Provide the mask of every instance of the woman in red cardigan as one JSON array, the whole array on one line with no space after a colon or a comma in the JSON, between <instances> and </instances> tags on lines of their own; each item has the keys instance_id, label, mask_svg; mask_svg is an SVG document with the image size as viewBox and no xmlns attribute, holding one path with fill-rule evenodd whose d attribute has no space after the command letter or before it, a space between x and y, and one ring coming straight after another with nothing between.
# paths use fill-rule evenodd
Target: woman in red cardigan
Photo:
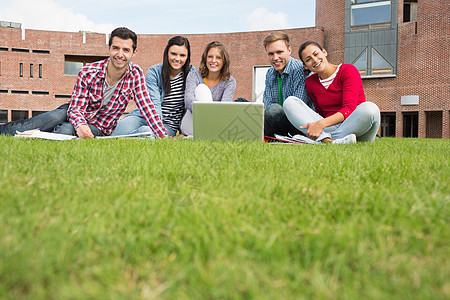
<instances>
[{"instance_id":1,"label":"woman in red cardigan","mask_svg":"<svg viewBox=\"0 0 450 300\"><path fill-rule=\"evenodd\" d=\"M361 77L358 70L352 64L345 64L335 65L328 62L326 50L316 42L308 41L300 45L299 56L303 63L305 69L314 73L305 80L306 88L314 103L316 111L314 111L297 98L293 97L286 98L283 108L290 122L306 134L308 138L316 142L333 143L354 143L358 141L374 141L380 125L380 113L377 105L371 102L366 102Z\"/></svg>"}]
</instances>

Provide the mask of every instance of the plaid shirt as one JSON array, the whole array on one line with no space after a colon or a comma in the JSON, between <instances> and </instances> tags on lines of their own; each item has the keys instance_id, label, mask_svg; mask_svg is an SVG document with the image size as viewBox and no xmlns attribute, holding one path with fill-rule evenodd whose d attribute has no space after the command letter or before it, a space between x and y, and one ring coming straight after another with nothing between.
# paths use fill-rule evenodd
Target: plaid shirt
<instances>
[{"instance_id":1,"label":"plaid shirt","mask_svg":"<svg viewBox=\"0 0 450 300\"><path fill-rule=\"evenodd\" d=\"M282 90L283 102L290 96L294 96L304 101L310 108L314 109L314 105L306 89L305 84L306 75L304 73L304 69L302 63L298 60L291 57L285 69L281 75L282 79ZM266 72L265 88L263 98L264 107L266 108L272 104L279 104L277 74L278 72L272 67Z\"/></svg>"},{"instance_id":2,"label":"plaid shirt","mask_svg":"<svg viewBox=\"0 0 450 300\"><path fill-rule=\"evenodd\" d=\"M109 58L85 66L79 73L72 95L68 111L68 118L71 124L76 128L82 125L92 124L101 130L104 134L108 135L112 133L115 128L120 117L124 112L130 100L133 99L156 137L166 137L167 133L165 129L150 97L145 82L145 77L142 69L134 63L130 62L127 70L118 83L117 88L108 104L102 107L103 94L106 78L106 71L109 60Z\"/></svg>"}]
</instances>

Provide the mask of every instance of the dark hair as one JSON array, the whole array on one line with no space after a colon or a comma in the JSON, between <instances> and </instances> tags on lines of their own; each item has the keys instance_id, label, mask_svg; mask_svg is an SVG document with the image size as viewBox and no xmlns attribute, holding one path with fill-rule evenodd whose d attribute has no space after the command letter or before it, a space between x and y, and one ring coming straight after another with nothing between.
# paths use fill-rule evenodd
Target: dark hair
<instances>
[{"instance_id":1,"label":"dark hair","mask_svg":"<svg viewBox=\"0 0 450 300\"><path fill-rule=\"evenodd\" d=\"M289 36L285 33L280 31L276 31L271 33L263 40L263 45L266 50L268 44L275 42L279 40L283 40L288 48L290 45L290 41Z\"/></svg>"},{"instance_id":2,"label":"dark hair","mask_svg":"<svg viewBox=\"0 0 450 300\"><path fill-rule=\"evenodd\" d=\"M224 80L228 81L231 75L230 68L230 59L229 54L225 47L221 42L217 41L213 41L208 44L203 52L200 65L199 70L202 77L207 77L209 73L209 70L206 65L207 56L210 49L214 48L218 48L221 53L223 61L223 66L220 72L223 77Z\"/></svg>"},{"instance_id":3,"label":"dark hair","mask_svg":"<svg viewBox=\"0 0 450 300\"><path fill-rule=\"evenodd\" d=\"M302 53L309 45L313 45L317 46L320 50L323 50L323 47L318 43L314 41L305 41L300 45L298 53L300 60L304 63L303 59L302 58ZM312 72L308 69L304 68L304 73L307 75L311 73Z\"/></svg>"},{"instance_id":4,"label":"dark hair","mask_svg":"<svg viewBox=\"0 0 450 300\"><path fill-rule=\"evenodd\" d=\"M171 92L170 77L170 66L168 57L168 53L171 46L175 45L180 46L185 46L188 52L186 61L182 68L183 75L183 91L185 90L186 80L191 67L190 62L191 55L190 46L189 40L185 37L181 36L173 36L168 42L163 55L163 62L161 74L164 92L167 96Z\"/></svg>"},{"instance_id":5,"label":"dark hair","mask_svg":"<svg viewBox=\"0 0 450 300\"><path fill-rule=\"evenodd\" d=\"M119 28L114 29L111 33L109 41L109 47L111 47L112 43L113 37L117 37L125 40L130 39L132 40L133 44L133 51L135 51L137 47L137 36L134 32L127 28L123 27L119 27Z\"/></svg>"},{"instance_id":6,"label":"dark hair","mask_svg":"<svg viewBox=\"0 0 450 300\"><path fill-rule=\"evenodd\" d=\"M314 41L304 41L300 46L298 53L299 57L302 61L303 62L302 56L301 55L304 50L310 45L314 45L318 47L321 51L323 51L323 47L318 43Z\"/></svg>"}]
</instances>

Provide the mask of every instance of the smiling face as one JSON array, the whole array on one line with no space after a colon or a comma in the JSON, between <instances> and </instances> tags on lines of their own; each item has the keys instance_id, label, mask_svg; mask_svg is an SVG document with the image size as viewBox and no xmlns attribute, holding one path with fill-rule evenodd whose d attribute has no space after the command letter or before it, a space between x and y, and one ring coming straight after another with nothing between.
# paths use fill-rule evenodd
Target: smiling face
<instances>
[{"instance_id":1,"label":"smiling face","mask_svg":"<svg viewBox=\"0 0 450 300\"><path fill-rule=\"evenodd\" d=\"M169 48L168 53L168 60L170 67L172 71L177 74L181 71L186 62L188 54L188 49L184 46L173 45Z\"/></svg>"},{"instance_id":2,"label":"smiling face","mask_svg":"<svg viewBox=\"0 0 450 300\"><path fill-rule=\"evenodd\" d=\"M319 74L319 75L325 72L329 65L327 58L327 53L325 49L321 50L317 45L311 44L306 47L301 53L301 58L303 62L305 68L311 71Z\"/></svg>"},{"instance_id":3,"label":"smiling face","mask_svg":"<svg viewBox=\"0 0 450 300\"><path fill-rule=\"evenodd\" d=\"M224 61L223 58L222 54L219 48L215 47L213 47L208 51L206 59L206 66L208 69L210 73L220 73L222 69Z\"/></svg>"},{"instance_id":4,"label":"smiling face","mask_svg":"<svg viewBox=\"0 0 450 300\"><path fill-rule=\"evenodd\" d=\"M289 61L291 53L291 47L287 45L285 41L283 40L279 40L271 43L266 46L266 52L270 63L275 69L277 71L281 74L283 72L287 65Z\"/></svg>"},{"instance_id":5,"label":"smiling face","mask_svg":"<svg viewBox=\"0 0 450 300\"><path fill-rule=\"evenodd\" d=\"M133 52L133 41L130 39L122 39L118 37L113 37L111 45L109 49L111 66L117 70L115 71L125 71L131 59L136 52L135 49Z\"/></svg>"}]
</instances>

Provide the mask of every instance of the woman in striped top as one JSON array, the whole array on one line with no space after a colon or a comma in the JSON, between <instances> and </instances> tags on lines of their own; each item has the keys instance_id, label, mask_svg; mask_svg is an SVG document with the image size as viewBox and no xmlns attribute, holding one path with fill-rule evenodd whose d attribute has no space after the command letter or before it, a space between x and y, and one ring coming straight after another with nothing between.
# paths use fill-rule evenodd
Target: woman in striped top
<instances>
[{"instance_id":1,"label":"woman in striped top","mask_svg":"<svg viewBox=\"0 0 450 300\"><path fill-rule=\"evenodd\" d=\"M190 45L187 38L180 36L174 36L168 42L163 55L163 62L149 68L146 74L146 83L149 90L151 99L153 102L157 111L161 118L169 136L175 136L179 129L181 120L184 114L184 92L186 85L186 79L189 72L195 68L190 65ZM137 133L141 133L149 131L148 125L138 109L136 109L119 121L113 135L121 135Z\"/></svg>"},{"instance_id":2,"label":"woman in striped top","mask_svg":"<svg viewBox=\"0 0 450 300\"><path fill-rule=\"evenodd\" d=\"M308 41L300 45L299 56L306 70L314 73L305 80L305 86L314 103L316 110L315 112L296 97L289 97L285 102L283 108L290 122L306 134L308 138L316 142L333 143L354 143L358 141L374 141L380 125L380 113L376 104L366 101L361 78L358 70L352 64L342 64L338 65L332 64L327 60L327 51L316 42Z\"/></svg>"}]
</instances>

